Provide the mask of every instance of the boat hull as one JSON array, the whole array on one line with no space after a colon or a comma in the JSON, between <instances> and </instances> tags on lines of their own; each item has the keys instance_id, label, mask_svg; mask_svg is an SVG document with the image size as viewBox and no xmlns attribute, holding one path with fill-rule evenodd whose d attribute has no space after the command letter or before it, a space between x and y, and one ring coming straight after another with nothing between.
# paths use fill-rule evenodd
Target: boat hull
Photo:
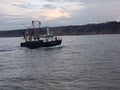
<instances>
[{"instance_id":1,"label":"boat hull","mask_svg":"<svg viewBox=\"0 0 120 90\"><path fill-rule=\"evenodd\" d=\"M54 41L47 42L39 41L34 41L24 42L19 45L22 47L26 47L31 49L43 47L49 47L59 45L61 45L62 40L58 40Z\"/></svg>"}]
</instances>

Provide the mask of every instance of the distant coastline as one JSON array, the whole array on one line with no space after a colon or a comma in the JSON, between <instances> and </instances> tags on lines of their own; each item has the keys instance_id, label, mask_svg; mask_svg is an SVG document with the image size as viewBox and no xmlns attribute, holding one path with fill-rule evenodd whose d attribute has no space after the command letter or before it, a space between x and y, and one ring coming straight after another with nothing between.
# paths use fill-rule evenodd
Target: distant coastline
<instances>
[{"instance_id":1,"label":"distant coastline","mask_svg":"<svg viewBox=\"0 0 120 90\"><path fill-rule=\"evenodd\" d=\"M101 23L97 24L93 24L79 25L62 26L56 27L49 27L52 33L53 32L55 33L53 34L58 36L68 35L91 35L106 34L120 34L120 22L114 21L110 21L112 22ZM24 32L28 29L21 29L17 30L13 30L5 31L0 31L0 37L21 37L23 36L23 32ZM44 28L41 28L40 33L42 33L42 34L46 32L45 28L46 30L45 26Z\"/></svg>"}]
</instances>

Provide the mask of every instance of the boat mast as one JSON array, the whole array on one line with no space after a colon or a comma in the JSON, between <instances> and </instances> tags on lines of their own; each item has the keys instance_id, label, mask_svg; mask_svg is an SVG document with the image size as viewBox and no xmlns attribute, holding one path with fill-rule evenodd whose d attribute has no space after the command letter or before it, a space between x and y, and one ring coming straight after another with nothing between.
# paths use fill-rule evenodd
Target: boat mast
<instances>
[{"instance_id":1,"label":"boat mast","mask_svg":"<svg viewBox=\"0 0 120 90\"><path fill-rule=\"evenodd\" d=\"M49 28L47 28L47 35L49 36L50 35Z\"/></svg>"},{"instance_id":2,"label":"boat mast","mask_svg":"<svg viewBox=\"0 0 120 90\"><path fill-rule=\"evenodd\" d=\"M41 23L40 21L32 21L33 31L34 40L39 40L40 37L39 36L40 33L39 32L40 27ZM35 28L35 23L38 23L39 25L36 31Z\"/></svg>"}]
</instances>

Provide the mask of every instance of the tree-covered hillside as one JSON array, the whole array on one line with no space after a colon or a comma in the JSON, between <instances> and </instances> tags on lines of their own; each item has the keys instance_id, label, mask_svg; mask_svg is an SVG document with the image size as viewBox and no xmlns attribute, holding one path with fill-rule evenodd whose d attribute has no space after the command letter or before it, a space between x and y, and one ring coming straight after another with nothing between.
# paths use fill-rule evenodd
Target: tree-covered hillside
<instances>
[{"instance_id":1,"label":"tree-covered hillside","mask_svg":"<svg viewBox=\"0 0 120 90\"><path fill-rule=\"evenodd\" d=\"M53 34L56 35L89 35L104 34L120 34L120 22L112 21L113 22L109 22L96 24L78 25L74 25L66 26L54 27L50 27L50 31L55 33ZM3 31L0 31L0 37L18 37L23 36L23 32L24 32L28 29L22 29L20 30ZM43 34L46 32L46 28L45 27L40 29L40 33Z\"/></svg>"}]
</instances>

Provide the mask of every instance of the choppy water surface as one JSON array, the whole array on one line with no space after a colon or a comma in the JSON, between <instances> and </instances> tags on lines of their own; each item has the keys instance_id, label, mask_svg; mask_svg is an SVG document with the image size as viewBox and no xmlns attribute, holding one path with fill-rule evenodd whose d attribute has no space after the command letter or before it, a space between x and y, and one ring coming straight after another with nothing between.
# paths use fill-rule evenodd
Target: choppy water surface
<instances>
[{"instance_id":1,"label":"choppy water surface","mask_svg":"<svg viewBox=\"0 0 120 90\"><path fill-rule=\"evenodd\" d=\"M63 36L63 42L61 46L57 47L46 48L32 49L23 48L19 47L19 45L22 40L22 38L0 38L0 90L120 90L120 35L90 35L86 36Z\"/></svg>"}]
</instances>

